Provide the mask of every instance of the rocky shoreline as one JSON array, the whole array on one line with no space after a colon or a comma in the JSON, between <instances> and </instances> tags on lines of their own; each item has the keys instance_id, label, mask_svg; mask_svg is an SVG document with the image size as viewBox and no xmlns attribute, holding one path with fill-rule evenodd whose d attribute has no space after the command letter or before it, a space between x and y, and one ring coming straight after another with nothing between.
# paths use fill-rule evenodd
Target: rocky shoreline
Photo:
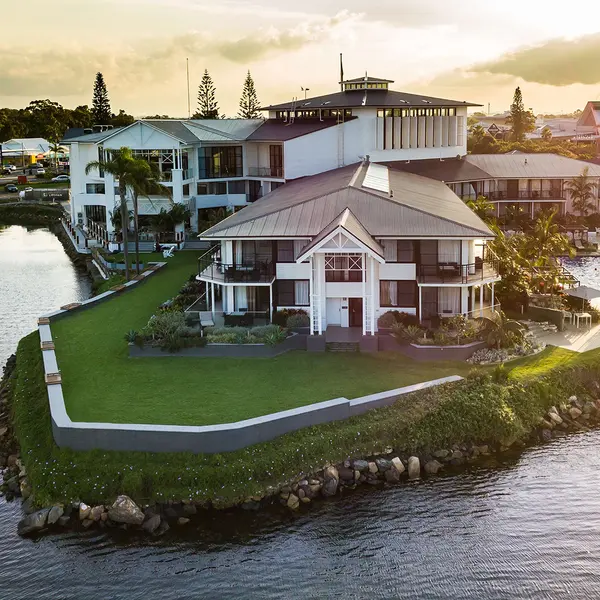
<instances>
[{"instance_id":1,"label":"rocky shoreline","mask_svg":"<svg viewBox=\"0 0 600 600\"><path fill-rule=\"evenodd\" d=\"M312 474L304 474L277 488L272 488L265 495L246 498L236 508L253 511L280 505L292 511L302 510L302 506L334 497L362 486L385 487L435 476L442 471L448 471L507 451L549 441L554 438L574 431L586 431L600 423L600 399L584 401L572 395L559 405L550 408L526 440L506 440L500 445L457 445L422 454L410 456L394 452L393 448L385 448L380 454L358 459L349 458L341 463L326 466ZM0 473L3 482L0 491L9 500L21 499L25 517L17 524L18 533L25 536L69 528L76 530L117 528L143 532L155 536L162 535L172 527L182 527L200 517L206 510L217 510L210 502L198 503L189 500L175 501L138 506L129 496L121 495L110 505L89 505L83 502L57 504L40 509L36 506L25 468L18 455L18 446L11 430L9 400L16 358L12 356L4 369L4 376L0 384Z\"/></svg>"}]
</instances>

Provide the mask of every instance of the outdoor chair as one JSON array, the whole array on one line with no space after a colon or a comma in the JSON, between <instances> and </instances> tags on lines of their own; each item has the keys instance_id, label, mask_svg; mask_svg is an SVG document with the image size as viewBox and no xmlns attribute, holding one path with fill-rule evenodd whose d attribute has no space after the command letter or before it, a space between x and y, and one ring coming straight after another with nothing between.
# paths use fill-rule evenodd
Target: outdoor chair
<instances>
[{"instance_id":1,"label":"outdoor chair","mask_svg":"<svg viewBox=\"0 0 600 600\"><path fill-rule=\"evenodd\" d=\"M174 247L170 247L163 250L163 258L170 258L174 256Z\"/></svg>"},{"instance_id":2,"label":"outdoor chair","mask_svg":"<svg viewBox=\"0 0 600 600\"><path fill-rule=\"evenodd\" d=\"M565 322L567 322L568 321L571 325L573 322L573 313L569 311L564 311L563 309L563 317Z\"/></svg>"}]
</instances>

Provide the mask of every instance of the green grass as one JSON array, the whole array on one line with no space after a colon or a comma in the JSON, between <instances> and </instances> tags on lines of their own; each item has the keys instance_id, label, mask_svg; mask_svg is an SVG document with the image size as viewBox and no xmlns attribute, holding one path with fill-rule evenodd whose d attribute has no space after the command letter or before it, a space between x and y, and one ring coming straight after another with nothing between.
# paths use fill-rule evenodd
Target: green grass
<instances>
[{"instance_id":1,"label":"green grass","mask_svg":"<svg viewBox=\"0 0 600 600\"><path fill-rule=\"evenodd\" d=\"M163 262L173 260L164 258L162 252L140 252L140 262L144 264L151 262ZM106 254L105 257L109 262L118 263L125 263L123 253L116 253L114 254ZM133 250L129 252L129 259L131 264L135 265L135 253Z\"/></svg>"},{"instance_id":2,"label":"green grass","mask_svg":"<svg viewBox=\"0 0 600 600\"><path fill-rule=\"evenodd\" d=\"M514 379L525 379L531 377L538 377L547 374L555 369L577 363L581 361L581 355L579 353L558 347L549 346L540 353L536 355L515 360L507 364L507 371L510 377ZM598 354L596 351L591 351L588 355L593 356Z\"/></svg>"},{"instance_id":3,"label":"green grass","mask_svg":"<svg viewBox=\"0 0 600 600\"><path fill-rule=\"evenodd\" d=\"M138 288L100 305L57 322L52 326L68 413L74 421L195 425L203 425L237 421L340 397L353 398L455 374L465 376L473 367L463 362L417 362L397 353L351 354L291 352L272 359L236 359L165 357L130 359L124 336L131 329L140 331L158 305L175 295L196 267L196 253L180 252L161 270ZM545 365L556 366L568 359L565 351L550 354L547 349L543 355L522 360L510 365L514 377L536 374Z\"/></svg>"}]
</instances>

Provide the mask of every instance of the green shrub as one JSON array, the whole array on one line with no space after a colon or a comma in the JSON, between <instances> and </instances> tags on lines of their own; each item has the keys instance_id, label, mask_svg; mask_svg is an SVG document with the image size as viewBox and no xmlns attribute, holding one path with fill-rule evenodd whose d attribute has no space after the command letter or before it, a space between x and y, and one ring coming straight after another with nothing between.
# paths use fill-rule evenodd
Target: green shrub
<instances>
[{"instance_id":1,"label":"green shrub","mask_svg":"<svg viewBox=\"0 0 600 600\"><path fill-rule=\"evenodd\" d=\"M254 327L250 330L253 335L260 339L264 339L267 335L275 333L279 333L282 329L280 326L271 324L272 325L260 326Z\"/></svg>"},{"instance_id":2,"label":"green shrub","mask_svg":"<svg viewBox=\"0 0 600 600\"><path fill-rule=\"evenodd\" d=\"M134 330L129 330L125 335L125 340L129 343L135 343L139 336L138 332Z\"/></svg>"},{"instance_id":3,"label":"green shrub","mask_svg":"<svg viewBox=\"0 0 600 600\"><path fill-rule=\"evenodd\" d=\"M405 340L411 343L417 343L422 345L427 343L432 344L433 340L427 341L426 334L426 330L420 326L412 325L407 326L397 322L392 327L392 335L399 340Z\"/></svg>"},{"instance_id":4,"label":"green shrub","mask_svg":"<svg viewBox=\"0 0 600 600\"><path fill-rule=\"evenodd\" d=\"M219 334L208 334L205 336L209 344L210 343L227 343L232 344L237 343L238 338L239 334L233 333L221 333Z\"/></svg>"},{"instance_id":5,"label":"green shrub","mask_svg":"<svg viewBox=\"0 0 600 600\"><path fill-rule=\"evenodd\" d=\"M308 314L304 313L305 314L299 314L291 315L287 318L286 325L285 325L288 329L301 328L309 327L310 323L310 319Z\"/></svg>"},{"instance_id":6,"label":"green shrub","mask_svg":"<svg viewBox=\"0 0 600 600\"><path fill-rule=\"evenodd\" d=\"M144 330L145 334L159 341L169 337L172 341L175 337L180 336L186 330L185 317L182 312L161 312L152 316L148 322Z\"/></svg>"},{"instance_id":7,"label":"green shrub","mask_svg":"<svg viewBox=\"0 0 600 600\"><path fill-rule=\"evenodd\" d=\"M295 315L307 315L307 311L300 309L282 309L274 312L272 318L272 323L281 327L287 327L287 322L289 317Z\"/></svg>"},{"instance_id":8,"label":"green shrub","mask_svg":"<svg viewBox=\"0 0 600 600\"><path fill-rule=\"evenodd\" d=\"M267 345L271 346L275 346L285 340L287 336L286 330L282 328L278 328L278 329L270 332L266 334L264 340Z\"/></svg>"},{"instance_id":9,"label":"green shrub","mask_svg":"<svg viewBox=\"0 0 600 600\"><path fill-rule=\"evenodd\" d=\"M407 326L419 326L419 320L416 315L414 315L404 312L395 310L391 310L380 316L378 320L378 326L384 328L392 328L394 324L398 323Z\"/></svg>"}]
</instances>

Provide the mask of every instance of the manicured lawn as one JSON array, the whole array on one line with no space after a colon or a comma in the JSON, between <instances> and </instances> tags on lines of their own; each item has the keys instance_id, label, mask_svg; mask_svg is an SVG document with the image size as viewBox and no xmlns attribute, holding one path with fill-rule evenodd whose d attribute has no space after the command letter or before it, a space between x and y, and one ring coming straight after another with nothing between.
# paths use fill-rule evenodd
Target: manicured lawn
<instances>
[{"instance_id":1,"label":"manicured lawn","mask_svg":"<svg viewBox=\"0 0 600 600\"><path fill-rule=\"evenodd\" d=\"M148 262L160 262L169 261L173 259L165 259L162 252L144 252L140 251L140 262L144 264ZM124 263L124 257L123 253L115 253L113 254L109 254L105 257L111 262ZM132 249L129 253L129 259L132 265L135 263L135 253Z\"/></svg>"},{"instance_id":2,"label":"manicured lawn","mask_svg":"<svg viewBox=\"0 0 600 600\"><path fill-rule=\"evenodd\" d=\"M125 423L151 423L200 425L236 421L339 397L352 398L450 375L465 375L473 368L465 363L418 363L396 353L350 354L292 352L273 359L228 359L171 357L130 359L124 336L127 331L141 329L158 305L174 295L196 268L197 252L179 252L164 269L138 288L88 310L66 318L52 325L68 412L73 420ZM571 352L546 350L542 355L513 363L510 368L512 378L535 374L569 360Z\"/></svg>"},{"instance_id":3,"label":"manicured lawn","mask_svg":"<svg viewBox=\"0 0 600 600\"><path fill-rule=\"evenodd\" d=\"M507 369L509 372L509 377L515 379L521 379L531 377L539 377L559 367L567 366L571 363L581 363L582 356L598 356L598 352L592 351L583 355L572 351L557 347L550 346L537 355L516 360L507 364Z\"/></svg>"}]
</instances>

